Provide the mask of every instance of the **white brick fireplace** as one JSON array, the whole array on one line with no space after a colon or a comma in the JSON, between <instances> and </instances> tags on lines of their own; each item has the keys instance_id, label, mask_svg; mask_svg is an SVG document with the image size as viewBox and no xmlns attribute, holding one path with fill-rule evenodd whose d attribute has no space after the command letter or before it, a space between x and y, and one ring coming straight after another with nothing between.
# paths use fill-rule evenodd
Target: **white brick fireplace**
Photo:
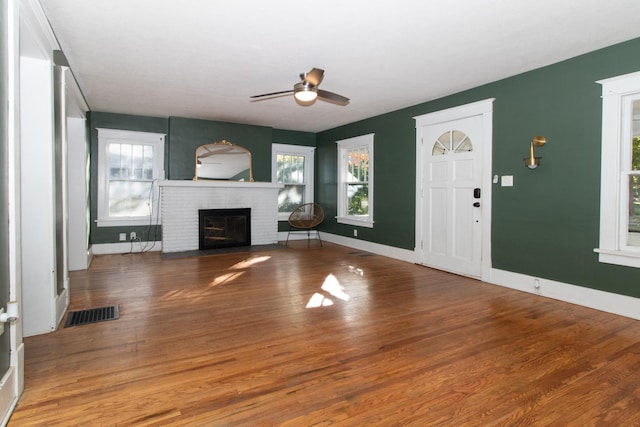
<instances>
[{"instance_id":1,"label":"white brick fireplace","mask_svg":"<svg viewBox=\"0 0 640 427\"><path fill-rule=\"evenodd\" d=\"M273 244L278 242L278 223L277 202L278 190L284 185L275 183L259 182L209 181L173 181L169 180L160 182L162 223L162 252L178 252L198 249L199 243L198 229L199 223L198 210L203 209L218 209L251 208L251 245Z\"/></svg>"}]
</instances>

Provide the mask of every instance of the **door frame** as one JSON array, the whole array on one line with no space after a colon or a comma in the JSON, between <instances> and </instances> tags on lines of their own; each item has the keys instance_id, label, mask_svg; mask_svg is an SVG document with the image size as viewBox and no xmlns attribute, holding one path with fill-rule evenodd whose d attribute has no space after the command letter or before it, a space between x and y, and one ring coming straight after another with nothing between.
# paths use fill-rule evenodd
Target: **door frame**
<instances>
[{"instance_id":1,"label":"door frame","mask_svg":"<svg viewBox=\"0 0 640 427\"><path fill-rule=\"evenodd\" d=\"M493 103L496 98L489 98L484 100L430 113L414 117L416 129L416 190L415 243L414 252L415 262L420 264L423 241L425 213L423 208L424 188L424 179L425 165L423 159L424 154L423 127L475 116L481 116L483 127L482 169L481 188L482 193L481 270L481 275L479 279L485 281L489 279L492 265L491 256L491 217L492 195L492 147Z\"/></svg>"}]
</instances>

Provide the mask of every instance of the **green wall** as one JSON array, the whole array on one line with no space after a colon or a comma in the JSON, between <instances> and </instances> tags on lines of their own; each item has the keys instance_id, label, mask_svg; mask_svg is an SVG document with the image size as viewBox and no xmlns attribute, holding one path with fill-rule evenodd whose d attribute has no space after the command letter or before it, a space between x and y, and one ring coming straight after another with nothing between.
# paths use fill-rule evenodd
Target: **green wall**
<instances>
[{"instance_id":1,"label":"green wall","mask_svg":"<svg viewBox=\"0 0 640 427\"><path fill-rule=\"evenodd\" d=\"M286 144L298 145L307 146L316 146L316 135L315 133L296 131L273 129L273 143Z\"/></svg>"},{"instance_id":2,"label":"green wall","mask_svg":"<svg viewBox=\"0 0 640 427\"><path fill-rule=\"evenodd\" d=\"M317 139L316 201L322 204L325 210L325 220L321 230L349 237L353 236L353 229L358 228L358 239L396 247L413 250L415 238L414 230L415 218L415 124L411 114L407 115L406 110L376 117L320 133ZM374 143L374 228L357 227L337 223L335 219L337 212L337 154L336 141L351 137L375 132Z\"/></svg>"},{"instance_id":3,"label":"green wall","mask_svg":"<svg viewBox=\"0 0 640 427\"><path fill-rule=\"evenodd\" d=\"M195 155L196 148L201 145L226 140L234 144L247 148L252 153L253 173L255 181L271 181L271 156L272 128L268 127L213 121L184 118L172 117L169 120L169 179L176 180L193 179ZM268 159L267 163L263 159Z\"/></svg>"},{"instance_id":4,"label":"green wall","mask_svg":"<svg viewBox=\"0 0 640 427\"><path fill-rule=\"evenodd\" d=\"M167 179L176 180L192 180L194 173L194 159L196 147L225 139L250 150L252 154L254 181L271 182L271 146L273 142L291 144L315 146L315 133L281 130L267 127L215 121L175 117L165 118L97 112L92 112L88 114L91 138L91 183L90 187L91 221L90 244L119 243L119 233L136 232L142 241L161 240L161 226L98 227L94 220L97 220L97 203L98 149L97 128L104 128L161 133L167 134L165 146L165 170Z\"/></svg>"},{"instance_id":5,"label":"green wall","mask_svg":"<svg viewBox=\"0 0 640 427\"><path fill-rule=\"evenodd\" d=\"M353 236L353 227L337 224L334 218L336 205L336 140L375 132L375 228L358 230L358 238L407 249L414 248L415 197L415 123L412 117L489 98L495 98L493 121L493 175L514 175L514 187L493 186L492 217L492 263L495 268L636 297L640 297L640 270L599 263L593 249L598 247L601 129L601 87L597 80L640 70L640 38L536 70L426 103L319 133L317 137L318 167L316 199L329 210L322 228L326 231L346 236ZM523 158L527 155L530 141L534 135L545 135L549 142L536 153L543 158L541 167L534 171L524 168Z\"/></svg>"}]
</instances>

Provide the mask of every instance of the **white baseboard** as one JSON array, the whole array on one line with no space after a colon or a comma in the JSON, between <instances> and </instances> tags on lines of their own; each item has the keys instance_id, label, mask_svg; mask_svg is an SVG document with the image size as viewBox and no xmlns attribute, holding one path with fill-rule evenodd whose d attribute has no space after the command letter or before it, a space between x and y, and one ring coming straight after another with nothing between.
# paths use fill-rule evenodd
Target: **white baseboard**
<instances>
[{"instance_id":1,"label":"white baseboard","mask_svg":"<svg viewBox=\"0 0 640 427\"><path fill-rule=\"evenodd\" d=\"M16 388L16 393L19 398L24 390L24 356L25 350L24 343L20 342L15 352L16 353L11 355L12 359L12 365L17 366L16 373L17 377Z\"/></svg>"},{"instance_id":2,"label":"white baseboard","mask_svg":"<svg viewBox=\"0 0 640 427\"><path fill-rule=\"evenodd\" d=\"M66 312L70 300L69 295L68 288L69 290L69 283L66 279L66 285L62 292L57 296L56 301L56 329L60 324Z\"/></svg>"},{"instance_id":3,"label":"white baseboard","mask_svg":"<svg viewBox=\"0 0 640 427\"><path fill-rule=\"evenodd\" d=\"M6 426L18 400L18 394L16 393L18 380L16 367L11 365L6 373L0 381L0 407L6 408L7 412L0 414L0 425Z\"/></svg>"},{"instance_id":4,"label":"white baseboard","mask_svg":"<svg viewBox=\"0 0 640 427\"><path fill-rule=\"evenodd\" d=\"M632 297L560 282L512 272L496 269L491 269L489 283L558 300L583 306L635 319L640 320L640 298ZM536 280L539 287L534 287Z\"/></svg>"},{"instance_id":5,"label":"white baseboard","mask_svg":"<svg viewBox=\"0 0 640 427\"><path fill-rule=\"evenodd\" d=\"M93 244L91 248L91 254L95 255L116 254L137 253L150 251L155 252L162 250L162 241L155 241L155 246L153 242L134 242L133 244L129 242L98 244Z\"/></svg>"},{"instance_id":6,"label":"white baseboard","mask_svg":"<svg viewBox=\"0 0 640 427\"><path fill-rule=\"evenodd\" d=\"M323 241L329 242L356 249L369 252L412 263L415 263L415 256L413 250L407 250L361 240L337 235L320 231L320 236ZM292 233L288 240L306 240L308 235L304 234ZM287 232L279 232L278 237L278 241L286 241L287 237ZM311 234L311 239L316 239L315 234Z\"/></svg>"}]
</instances>

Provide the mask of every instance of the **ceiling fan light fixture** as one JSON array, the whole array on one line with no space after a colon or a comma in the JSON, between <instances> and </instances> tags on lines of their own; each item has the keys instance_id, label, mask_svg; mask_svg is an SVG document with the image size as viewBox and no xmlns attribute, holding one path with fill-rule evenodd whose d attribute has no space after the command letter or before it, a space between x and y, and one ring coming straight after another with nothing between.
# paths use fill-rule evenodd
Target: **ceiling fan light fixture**
<instances>
[{"instance_id":1,"label":"ceiling fan light fixture","mask_svg":"<svg viewBox=\"0 0 640 427\"><path fill-rule=\"evenodd\" d=\"M307 83L302 82L294 85L294 96L298 101L306 103L314 101L317 97L317 88Z\"/></svg>"}]
</instances>

